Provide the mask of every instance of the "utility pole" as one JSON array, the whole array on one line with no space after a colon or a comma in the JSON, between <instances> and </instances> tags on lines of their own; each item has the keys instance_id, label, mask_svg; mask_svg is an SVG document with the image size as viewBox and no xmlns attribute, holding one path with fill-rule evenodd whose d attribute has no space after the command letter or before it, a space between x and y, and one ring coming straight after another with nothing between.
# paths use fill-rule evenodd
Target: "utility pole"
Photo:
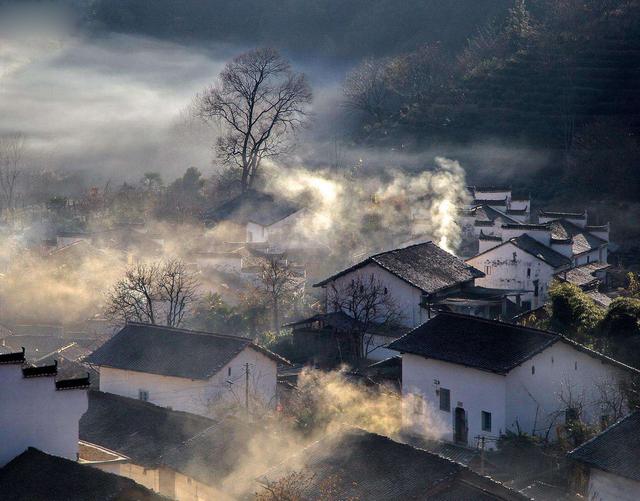
<instances>
[{"instance_id":1,"label":"utility pole","mask_svg":"<svg viewBox=\"0 0 640 501\"><path fill-rule=\"evenodd\" d=\"M249 363L246 363L245 366L245 410L248 417L249 414Z\"/></svg>"}]
</instances>

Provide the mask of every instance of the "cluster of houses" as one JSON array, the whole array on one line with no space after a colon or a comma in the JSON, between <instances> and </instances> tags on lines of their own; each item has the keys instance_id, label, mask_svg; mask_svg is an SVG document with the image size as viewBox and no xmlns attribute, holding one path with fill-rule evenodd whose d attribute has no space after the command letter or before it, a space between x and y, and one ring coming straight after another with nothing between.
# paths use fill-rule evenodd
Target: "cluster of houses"
<instances>
[{"instance_id":1,"label":"cluster of houses","mask_svg":"<svg viewBox=\"0 0 640 501\"><path fill-rule=\"evenodd\" d=\"M66 342L50 345L35 336L11 334L0 339L0 496L4 499L136 499L221 500L247 496L282 480L301 499L458 499L491 500L558 499L533 488L534 479L500 482L487 476L486 454L499 453L503 436L531 437L546 443L569 439L571 427L580 422L603 431L570 452L566 459L571 468L572 492L593 500L635 500L640 494L640 414L629 410L623 390L640 377L640 371L557 333L519 325L512 319L545 303L552 280L574 283L606 307L608 226L589 226L586 213L539 212L536 223L531 221L531 200L514 198L509 189L473 187L473 202L461 211L461 227L478 244L475 254L461 260L429 240L373 254L315 283L323 311L283 326L291 331L297 360L288 360L253 341L230 332L215 333L128 322L115 335L90 342L70 337ZM279 442L260 442L274 434L265 416L287 414L287 394L303 365L329 370L345 363L354 368L349 377L372 384L390 381L401 398L402 434L390 438L349 426L291 451ZM291 228L306 209L251 192L204 215L212 225L224 222L238 241L225 252L198 258L233 268L237 254L243 259L264 253L285 253ZM256 455L267 456L251 468L246 465ZM72 377L61 371L65 363L76 370Z\"/></svg>"}]
</instances>

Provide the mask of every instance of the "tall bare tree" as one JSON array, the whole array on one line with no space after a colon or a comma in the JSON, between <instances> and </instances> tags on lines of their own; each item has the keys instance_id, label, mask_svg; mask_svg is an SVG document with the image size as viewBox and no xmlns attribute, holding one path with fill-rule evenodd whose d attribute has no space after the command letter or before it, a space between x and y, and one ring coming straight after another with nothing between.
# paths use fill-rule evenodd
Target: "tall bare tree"
<instances>
[{"instance_id":1,"label":"tall bare tree","mask_svg":"<svg viewBox=\"0 0 640 501\"><path fill-rule=\"evenodd\" d=\"M23 161L25 149L25 136L21 133L16 133L0 137L0 188L3 202L5 207L10 210L14 209L15 199L15 192Z\"/></svg>"},{"instance_id":2,"label":"tall bare tree","mask_svg":"<svg viewBox=\"0 0 640 501\"><path fill-rule=\"evenodd\" d=\"M115 284L112 290L108 293L106 313L108 317L118 321L134 321L153 324L163 324L169 326L176 327L181 324L192 303L197 299L198 282L196 276L187 269L181 260L169 260L161 263L139 264L130 268L125 272L125 276Z\"/></svg>"},{"instance_id":3,"label":"tall bare tree","mask_svg":"<svg viewBox=\"0 0 640 501\"><path fill-rule=\"evenodd\" d=\"M397 328L401 323L403 317L400 309L388 289L381 281L372 274L368 276L358 275L350 281L340 284L333 282L327 292L327 301L334 311L342 311L354 319L352 334L356 339L359 358L365 358L374 350L379 347L375 341L374 332Z\"/></svg>"},{"instance_id":4,"label":"tall bare tree","mask_svg":"<svg viewBox=\"0 0 640 501\"><path fill-rule=\"evenodd\" d=\"M226 132L218 139L217 150L222 159L240 169L242 192L252 187L263 159L281 154L287 147L289 136L305 123L307 116L307 105L311 102L312 94L304 74L292 72L289 62L273 48L260 48L241 54L228 63L220 75L218 83L207 90L197 98L197 114L205 120L220 123Z\"/></svg>"},{"instance_id":5,"label":"tall bare tree","mask_svg":"<svg viewBox=\"0 0 640 501\"><path fill-rule=\"evenodd\" d=\"M280 328L282 309L285 304L291 303L294 299L297 293L303 285L303 280L290 263L285 257L278 255L265 257L261 261L258 288L259 293L263 296L270 308L272 313L272 326L274 331L280 335Z\"/></svg>"}]
</instances>

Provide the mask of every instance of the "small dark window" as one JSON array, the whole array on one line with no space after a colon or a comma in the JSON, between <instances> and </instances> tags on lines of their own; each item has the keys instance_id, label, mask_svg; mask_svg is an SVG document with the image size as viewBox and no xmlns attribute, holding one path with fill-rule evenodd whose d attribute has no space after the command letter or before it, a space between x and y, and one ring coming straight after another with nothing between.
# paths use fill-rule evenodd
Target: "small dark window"
<instances>
[{"instance_id":1,"label":"small dark window","mask_svg":"<svg viewBox=\"0 0 640 501\"><path fill-rule=\"evenodd\" d=\"M539 282L538 280L534 280L533 282L534 288L534 296L537 297L538 297L539 293Z\"/></svg>"},{"instance_id":2,"label":"small dark window","mask_svg":"<svg viewBox=\"0 0 640 501\"><path fill-rule=\"evenodd\" d=\"M148 391L140 389L139 392L139 399L146 402L149 398L149 394Z\"/></svg>"},{"instance_id":3,"label":"small dark window","mask_svg":"<svg viewBox=\"0 0 640 501\"><path fill-rule=\"evenodd\" d=\"M440 388L439 392L440 402L440 410L448 412L450 412L450 391L451 390L447 389Z\"/></svg>"},{"instance_id":4,"label":"small dark window","mask_svg":"<svg viewBox=\"0 0 640 501\"><path fill-rule=\"evenodd\" d=\"M228 375L230 378L231 374L231 369L232 371L231 367L228 367Z\"/></svg>"},{"instance_id":5,"label":"small dark window","mask_svg":"<svg viewBox=\"0 0 640 501\"><path fill-rule=\"evenodd\" d=\"M590 257L588 254L587 259L587 263L590 263Z\"/></svg>"},{"instance_id":6,"label":"small dark window","mask_svg":"<svg viewBox=\"0 0 640 501\"><path fill-rule=\"evenodd\" d=\"M482 422L482 430L490 432L492 427L492 416L490 412L483 411L481 412Z\"/></svg>"},{"instance_id":7,"label":"small dark window","mask_svg":"<svg viewBox=\"0 0 640 501\"><path fill-rule=\"evenodd\" d=\"M384 293L385 295L388 294L388 291L387 287L384 287Z\"/></svg>"},{"instance_id":8,"label":"small dark window","mask_svg":"<svg viewBox=\"0 0 640 501\"><path fill-rule=\"evenodd\" d=\"M527 268L527 277L530 278L531 274L531 268Z\"/></svg>"},{"instance_id":9,"label":"small dark window","mask_svg":"<svg viewBox=\"0 0 640 501\"><path fill-rule=\"evenodd\" d=\"M577 370L578 369L578 365L576 360L574 363L574 370Z\"/></svg>"},{"instance_id":10,"label":"small dark window","mask_svg":"<svg viewBox=\"0 0 640 501\"><path fill-rule=\"evenodd\" d=\"M552 355L551 360L552 365L554 362L554 358Z\"/></svg>"},{"instance_id":11,"label":"small dark window","mask_svg":"<svg viewBox=\"0 0 640 501\"><path fill-rule=\"evenodd\" d=\"M534 375L535 373L535 366L532 366L531 369L531 374Z\"/></svg>"}]
</instances>

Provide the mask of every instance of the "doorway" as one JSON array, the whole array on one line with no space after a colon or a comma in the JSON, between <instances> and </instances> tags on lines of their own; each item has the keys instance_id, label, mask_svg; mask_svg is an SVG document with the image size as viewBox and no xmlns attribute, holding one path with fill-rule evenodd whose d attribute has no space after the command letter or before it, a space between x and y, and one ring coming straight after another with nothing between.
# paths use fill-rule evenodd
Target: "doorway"
<instances>
[{"instance_id":1,"label":"doorway","mask_svg":"<svg viewBox=\"0 0 640 501\"><path fill-rule=\"evenodd\" d=\"M455 443L460 444L467 445L468 441L468 437L467 436L468 432L466 411L461 407L456 407L454 413L454 439Z\"/></svg>"}]
</instances>

